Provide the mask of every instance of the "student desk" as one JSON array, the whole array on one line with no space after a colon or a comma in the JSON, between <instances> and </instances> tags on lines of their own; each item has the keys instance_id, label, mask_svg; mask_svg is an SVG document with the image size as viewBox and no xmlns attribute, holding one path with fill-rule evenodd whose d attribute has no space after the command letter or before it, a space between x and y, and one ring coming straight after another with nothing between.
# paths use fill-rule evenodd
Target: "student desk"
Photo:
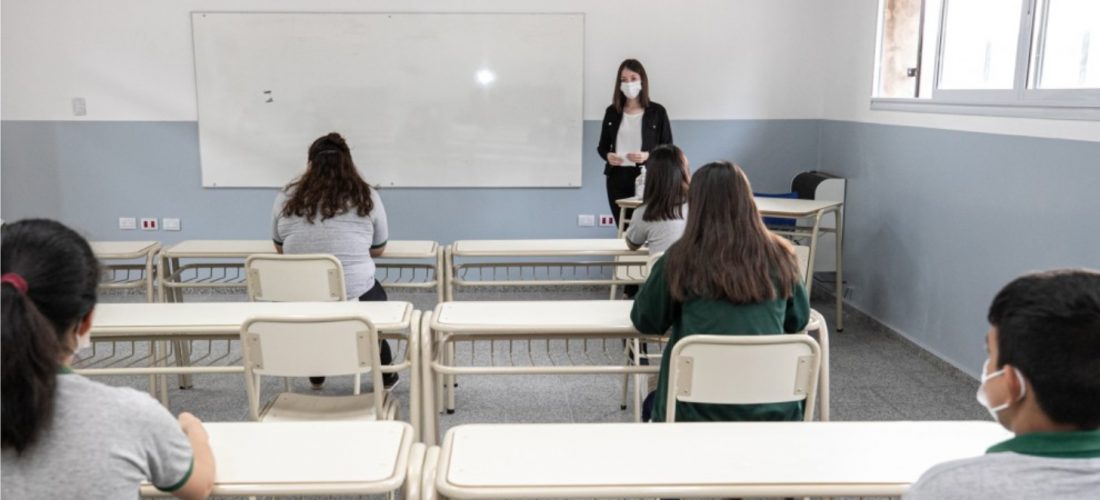
<instances>
[{"instance_id":1,"label":"student desk","mask_svg":"<svg viewBox=\"0 0 1100 500\"><path fill-rule=\"evenodd\" d=\"M777 234L786 236L810 238L807 276L805 285L808 293L812 292L814 265L817 249L817 240L821 233L832 232L836 233L836 306L836 331L843 331L843 261L842 256L843 222L841 215L843 203L838 201L753 197L761 216L791 218L812 223L807 226L794 226L788 229L771 229ZM623 237L627 223L624 217L627 209L635 209L643 203L640 198L623 198L615 201L620 208L620 222L618 230L619 236ZM821 218L828 214L832 214L836 223L836 229L821 227Z\"/></svg>"},{"instance_id":2,"label":"student desk","mask_svg":"<svg viewBox=\"0 0 1100 500\"><path fill-rule=\"evenodd\" d=\"M1012 436L994 421L926 422L765 422L649 424L510 424L457 426L448 432L440 451L430 450L428 456L439 461L424 464L425 498L435 498L435 491L450 498L704 497L899 496L926 470L939 462L981 455L990 446Z\"/></svg>"},{"instance_id":3,"label":"student desk","mask_svg":"<svg viewBox=\"0 0 1100 500\"><path fill-rule=\"evenodd\" d=\"M183 288L245 288L244 261L250 255L275 253L274 243L269 240L189 240L170 247L161 252L160 267L160 291L163 302L181 302ZM440 302L443 296L442 275L442 248L434 241L395 240L388 242L383 255L374 259L380 275L379 280L388 288L435 288ZM418 270L424 270L423 280L416 280ZM231 261L214 262L219 259Z\"/></svg>"},{"instance_id":4,"label":"student desk","mask_svg":"<svg viewBox=\"0 0 1100 500\"><path fill-rule=\"evenodd\" d=\"M659 373L659 362L646 366L624 365L618 341L613 343L612 354L607 353L605 342L590 350L588 341L614 339L655 338L637 333L630 319L632 301L538 301L446 302L438 305L433 313L424 313L421 343L424 390L424 442L432 445L437 437L438 406L442 406L440 387L446 388L448 410L454 410L454 386L452 376L456 374L651 374ZM465 340L509 341L506 366L497 366L497 356L493 356L494 366L457 366L453 347L455 342ZM828 358L829 354L828 331L821 316L814 311L806 330L818 332L823 357L819 386L819 415L824 421L829 418ZM567 359L549 359L549 363L537 364L531 355L532 341L550 339L582 340L585 347L578 349L567 348ZM517 342L527 350L517 355L513 348Z\"/></svg>"},{"instance_id":5,"label":"student desk","mask_svg":"<svg viewBox=\"0 0 1100 500\"><path fill-rule=\"evenodd\" d=\"M99 284L99 289L115 289L144 288L147 302L154 302L154 276L155 256L161 247L160 243L153 241L92 241L90 245L97 259L103 262L105 280ZM132 271L138 273L136 278L131 275ZM139 259L145 262L141 263L131 262ZM110 261L131 261L114 263Z\"/></svg>"},{"instance_id":6,"label":"student desk","mask_svg":"<svg viewBox=\"0 0 1100 500\"><path fill-rule=\"evenodd\" d=\"M492 240L460 240L447 247L444 255L447 291L445 297L447 301L454 300L454 286L473 285L520 286L618 285L644 282L644 276L623 277L615 271L610 278L587 276L587 270L591 268L626 267L640 268L637 262L619 263L618 258L632 256L647 256L646 250L630 250L622 239L610 239ZM548 261L526 260L532 258L552 258L557 257L615 257L616 261ZM483 278L488 272L480 270L491 269L493 273L488 279L467 278L465 270L480 269L478 278ZM509 269L520 269L520 279L512 279ZM504 269L505 279L496 279L498 269ZM555 268L561 277L557 279L551 279L551 274ZM522 275L525 270L530 270L531 277L525 279ZM582 270L586 271L581 279L574 279ZM456 261L464 258L469 260L463 264ZM574 278L565 277L571 272Z\"/></svg>"},{"instance_id":7,"label":"student desk","mask_svg":"<svg viewBox=\"0 0 1100 500\"><path fill-rule=\"evenodd\" d=\"M409 341L405 361L383 368L386 373L410 368L410 419L415 423L420 419L419 342L420 313L409 303L399 301L377 302L344 302L298 302L135 303L98 305L94 314L91 333L93 341L150 341L153 345L150 366L135 366L136 361L112 359L98 360L94 357L87 363L77 363L75 372L90 376L101 375L244 373L239 361L229 365L191 366L190 360L177 359L177 366L167 366L168 352L161 352L160 341L190 340L239 340L241 326L249 317L262 316L317 317L339 315L363 315L373 323L379 332ZM162 378L159 390L161 401L167 403L166 381Z\"/></svg>"},{"instance_id":8,"label":"student desk","mask_svg":"<svg viewBox=\"0 0 1100 500\"><path fill-rule=\"evenodd\" d=\"M410 467L410 461L422 460L423 446L414 447L414 431L408 423L390 421L368 422L323 421L317 422L225 423L205 423L215 461L216 472L213 496L283 495L364 495L394 492L403 486L408 494L411 482L420 481L420 477L406 477L411 469L419 471L419 467ZM141 494L149 496L169 496L147 483L141 486Z\"/></svg>"}]
</instances>

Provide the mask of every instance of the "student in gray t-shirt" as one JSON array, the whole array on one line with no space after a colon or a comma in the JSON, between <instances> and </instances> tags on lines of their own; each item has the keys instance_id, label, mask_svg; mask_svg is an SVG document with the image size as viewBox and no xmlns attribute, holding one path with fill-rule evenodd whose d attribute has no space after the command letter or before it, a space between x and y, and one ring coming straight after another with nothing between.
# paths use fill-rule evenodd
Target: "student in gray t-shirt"
<instances>
[{"instance_id":1,"label":"student in gray t-shirt","mask_svg":"<svg viewBox=\"0 0 1100 500\"><path fill-rule=\"evenodd\" d=\"M349 146L340 134L333 132L319 138L312 143L308 152L309 161L305 172L276 195L272 214L272 237L278 252L292 254L322 253L334 255L342 263L347 297L352 300L369 301L386 301L386 291L375 279L375 258L382 254L388 239L388 228L385 209L378 194L360 175L351 155ZM392 353L387 341L381 341L379 354L382 364L392 364ZM387 373L382 377L388 389L398 381L397 373ZM321 389L325 377L309 377L315 389Z\"/></svg>"},{"instance_id":2,"label":"student in gray t-shirt","mask_svg":"<svg viewBox=\"0 0 1100 500\"><path fill-rule=\"evenodd\" d=\"M1017 436L990 448L984 456L939 464L925 473L903 497L908 500L943 499L1037 499L1094 500L1100 497L1100 272L1092 270L1062 270L1025 275L1005 286L994 299L987 316L992 327L985 338L989 355L983 369L977 399L999 422Z\"/></svg>"},{"instance_id":3,"label":"student in gray t-shirt","mask_svg":"<svg viewBox=\"0 0 1100 500\"><path fill-rule=\"evenodd\" d=\"M127 388L110 387L72 373L68 367L76 351L88 347L99 276L98 263L88 243L69 228L50 220L24 220L2 228L2 290L3 302L0 350L3 364L2 425L3 442L0 469L0 497L15 499L107 499L138 498L142 480L181 498L205 498L211 491L214 475L214 462L201 421L187 413L181 414L178 422L149 395Z\"/></svg>"},{"instance_id":4,"label":"student in gray t-shirt","mask_svg":"<svg viewBox=\"0 0 1100 500\"><path fill-rule=\"evenodd\" d=\"M688 162L684 154L677 146L669 144L656 147L651 151L647 166L642 205L634 211L625 235L626 242L631 249L637 249L646 244L650 255L662 253L678 240L683 232L687 213L687 192L689 184Z\"/></svg>"}]
</instances>

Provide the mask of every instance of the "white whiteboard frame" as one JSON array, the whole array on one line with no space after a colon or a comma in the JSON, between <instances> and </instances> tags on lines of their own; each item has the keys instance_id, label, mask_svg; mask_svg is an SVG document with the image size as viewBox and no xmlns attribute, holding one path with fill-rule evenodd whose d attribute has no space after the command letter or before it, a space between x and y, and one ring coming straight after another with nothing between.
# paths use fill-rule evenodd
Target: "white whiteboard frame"
<instances>
[{"instance_id":1,"label":"white whiteboard frame","mask_svg":"<svg viewBox=\"0 0 1100 500\"><path fill-rule=\"evenodd\" d=\"M219 12L191 12L203 187L281 187L305 170L306 149L315 138L336 130L347 138L357 165L369 183L382 187L581 187L583 151L584 13L570 13ZM397 115L415 121L438 108L430 107L426 113L402 113L422 103L406 94L400 98L372 104L378 120L360 120L354 110L341 117L345 102L359 107L377 92L365 92L343 101L321 102L326 94L304 90L311 85L303 70L271 63L297 58L307 66L317 66L317 45L334 52L371 52L361 47L382 47L383 56L396 60L391 46L403 47L400 28L418 23L421 36L409 45L429 39L450 45L469 44L471 51L452 58L438 58L409 72L411 80L396 84L380 75L378 80L352 80L361 76L347 73L366 66L337 55L343 62L330 68L345 75L338 80L347 87L392 85L396 96L427 81L440 85L412 95L455 105L455 109L444 107L459 119L439 118L418 128L438 126L433 136L457 139L420 142L419 134L403 133L377 133ZM505 67L492 67L513 78L490 98L495 87L474 87L474 71L460 79L423 78L436 67L472 57L473 49L484 51ZM230 75L239 67L260 66L273 84L257 84L243 95L240 81L259 80ZM273 107L264 109L260 88L265 85L274 86ZM486 112L464 124L456 106ZM445 100L448 88L457 84L468 100ZM484 33L511 35L510 44L492 44ZM552 92L530 91L534 74L541 80L535 85L550 85ZM415 66L422 59L402 54L400 64ZM534 66L559 65L544 72L529 71ZM359 43L340 43L339 36L350 37ZM489 30L465 30L466 26L489 26ZM560 97L538 102L539 96L549 94ZM297 95L284 89L298 83ZM368 41L380 42L379 36L394 37L372 46ZM475 142L473 137L487 137L486 145ZM294 36L317 39L292 42ZM314 119L309 128L297 123ZM311 113L297 111L308 106L315 110ZM236 45L235 54L211 56L228 52ZM423 51L424 46L398 50ZM374 31L337 30L348 27ZM269 27L274 19L281 29ZM530 42L517 47L515 40ZM397 71L386 65L381 71ZM289 55L293 49L305 54Z\"/></svg>"}]
</instances>

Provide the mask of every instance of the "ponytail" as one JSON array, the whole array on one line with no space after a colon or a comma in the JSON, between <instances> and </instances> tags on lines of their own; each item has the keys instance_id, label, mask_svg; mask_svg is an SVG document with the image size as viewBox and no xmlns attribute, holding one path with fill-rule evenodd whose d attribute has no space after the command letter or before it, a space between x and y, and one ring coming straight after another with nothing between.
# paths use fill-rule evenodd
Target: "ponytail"
<instances>
[{"instance_id":1,"label":"ponytail","mask_svg":"<svg viewBox=\"0 0 1100 500\"><path fill-rule=\"evenodd\" d=\"M2 296L2 323L0 327L0 376L3 389L0 393L0 423L3 449L12 448L19 454L29 448L48 427L53 415L58 373L64 356L68 354L67 335L95 306L98 264L87 242L76 233L58 222L38 219L21 221L3 227L0 248L4 276L0 288Z\"/></svg>"},{"instance_id":2,"label":"ponytail","mask_svg":"<svg viewBox=\"0 0 1100 500\"><path fill-rule=\"evenodd\" d=\"M56 388L56 375L60 367L61 344L53 328L37 309L33 301L10 284L6 283L2 286L2 323L0 333L2 349L2 358L0 366L3 384L1 414L3 448L13 447L17 453L21 453L36 440L42 429L42 423L49 422L53 412L53 399Z\"/></svg>"}]
</instances>

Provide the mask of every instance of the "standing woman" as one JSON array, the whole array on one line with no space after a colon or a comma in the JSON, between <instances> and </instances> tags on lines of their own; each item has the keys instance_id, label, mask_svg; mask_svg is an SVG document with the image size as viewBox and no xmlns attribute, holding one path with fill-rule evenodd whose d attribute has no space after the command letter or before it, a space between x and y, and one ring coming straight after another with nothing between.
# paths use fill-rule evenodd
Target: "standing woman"
<instances>
[{"instance_id":1,"label":"standing woman","mask_svg":"<svg viewBox=\"0 0 1100 500\"><path fill-rule=\"evenodd\" d=\"M790 244L765 228L755 204L748 179L740 168L727 162L714 162L704 166L693 175L688 200L690 208L683 234L654 265L649 277L635 298L630 318L639 332L658 335L670 334L666 353L682 338L696 334L763 335L801 332L805 329L809 316L809 301L799 273L798 261ZM802 402L740 405L705 404L677 402L676 413L677 421L735 421L802 420ZM653 421L665 421L669 356L663 356L656 393L650 394Z\"/></svg>"},{"instance_id":2,"label":"standing woman","mask_svg":"<svg viewBox=\"0 0 1100 500\"><path fill-rule=\"evenodd\" d=\"M360 175L352 159L349 146L340 134L333 132L316 139L309 148L307 170L284 188L276 197L273 212L273 240L279 253L297 254L320 253L333 255L342 263L347 297L365 301L387 301L387 295L381 284L375 280L376 267L373 258L382 255L388 239L388 225L385 211L378 193ZM383 364L392 364L392 352L384 339L380 344L380 357ZM397 373L384 373L383 379L388 389L399 380ZM309 377L314 389L321 389L325 377Z\"/></svg>"},{"instance_id":3,"label":"standing woman","mask_svg":"<svg viewBox=\"0 0 1100 500\"><path fill-rule=\"evenodd\" d=\"M75 353L91 346L91 328L97 297L99 265L88 243L71 229L53 220L31 219L5 225L0 233L2 260L2 322L0 347L2 375L2 462L0 468L0 496L13 499L102 499L137 498L141 482L146 480L161 490L183 499L205 499L212 489L215 471L214 460L202 423L190 413L180 413L178 420L148 394L124 387L111 387L76 374L69 368Z\"/></svg>"},{"instance_id":4,"label":"standing woman","mask_svg":"<svg viewBox=\"0 0 1100 500\"><path fill-rule=\"evenodd\" d=\"M634 181L641 171L639 167L647 162L651 150L659 145L673 143L673 138L669 118L664 107L649 99L649 84L645 69L640 62L634 59L627 59L620 64L616 77L612 103L605 112L598 148L599 156L606 161L604 171L610 210L618 223L619 209L615 200L634 196Z\"/></svg>"}]
</instances>

